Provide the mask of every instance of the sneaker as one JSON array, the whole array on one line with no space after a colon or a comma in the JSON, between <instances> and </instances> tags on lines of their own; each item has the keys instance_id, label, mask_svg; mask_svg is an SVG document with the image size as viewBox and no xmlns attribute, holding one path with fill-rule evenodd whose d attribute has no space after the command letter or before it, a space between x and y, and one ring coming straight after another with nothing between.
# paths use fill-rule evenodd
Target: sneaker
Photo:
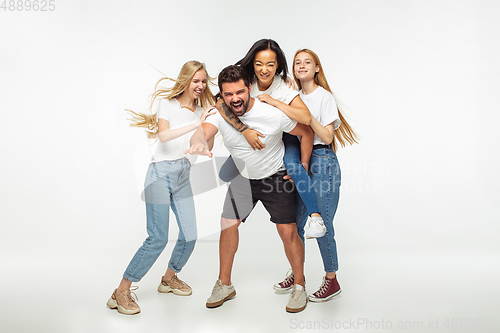
<instances>
[{"instance_id":1,"label":"sneaker","mask_svg":"<svg viewBox=\"0 0 500 333\"><path fill-rule=\"evenodd\" d=\"M223 286L220 280L217 280L211 295L208 299L206 303L206 307L210 308L214 308L222 305L225 301L231 299L237 294L233 285L230 286L224 285Z\"/></svg>"},{"instance_id":2,"label":"sneaker","mask_svg":"<svg viewBox=\"0 0 500 333\"><path fill-rule=\"evenodd\" d=\"M305 309L307 302L307 294L304 287L302 285L296 284L294 284L292 289L286 309L287 312L295 313L303 311Z\"/></svg>"},{"instance_id":3,"label":"sneaker","mask_svg":"<svg viewBox=\"0 0 500 333\"><path fill-rule=\"evenodd\" d=\"M329 300L341 293L341 289L339 284L336 278L336 276L331 279L327 279L325 275L323 278L323 282L319 289L314 293L308 297L310 301L315 302L324 302Z\"/></svg>"},{"instance_id":4,"label":"sneaker","mask_svg":"<svg viewBox=\"0 0 500 333\"><path fill-rule=\"evenodd\" d=\"M308 219L304 228L305 233L305 237L308 239L315 238L319 238L324 236L326 232L326 228L323 222L323 220L321 216L310 216Z\"/></svg>"},{"instance_id":5,"label":"sneaker","mask_svg":"<svg viewBox=\"0 0 500 333\"><path fill-rule=\"evenodd\" d=\"M136 302L132 294L138 299L136 294L132 291L139 289L136 286L133 290L128 289L120 293L118 293L116 288L115 290L107 302L107 306L112 309L117 309L119 313L130 315L135 314L140 312L140 307Z\"/></svg>"},{"instance_id":6,"label":"sneaker","mask_svg":"<svg viewBox=\"0 0 500 333\"><path fill-rule=\"evenodd\" d=\"M287 273L285 279L282 281L274 285L273 288L277 293L286 293L291 290L294 284L294 276L292 270L290 269ZM305 276L304 278L304 284L305 282Z\"/></svg>"},{"instance_id":7,"label":"sneaker","mask_svg":"<svg viewBox=\"0 0 500 333\"><path fill-rule=\"evenodd\" d=\"M169 280L165 280L163 276L161 279L161 283L158 287L158 291L164 293L172 292L176 295L183 296L187 296L192 294L192 288L186 283L178 278L176 274Z\"/></svg>"}]
</instances>

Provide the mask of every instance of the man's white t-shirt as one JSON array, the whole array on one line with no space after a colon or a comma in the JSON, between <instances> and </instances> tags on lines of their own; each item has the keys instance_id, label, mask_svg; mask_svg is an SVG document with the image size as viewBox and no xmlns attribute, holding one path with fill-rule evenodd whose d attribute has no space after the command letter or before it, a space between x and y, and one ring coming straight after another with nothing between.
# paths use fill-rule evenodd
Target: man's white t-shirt
<instances>
[{"instance_id":1,"label":"man's white t-shirt","mask_svg":"<svg viewBox=\"0 0 500 333\"><path fill-rule=\"evenodd\" d=\"M302 100L306 105L314 118L323 126L333 123L334 129L335 130L340 126L341 122L338 112L337 105L334 98L332 94L320 86L311 93L307 95L303 94L302 89L299 93ZM315 133L313 144L325 144Z\"/></svg>"},{"instance_id":2,"label":"man's white t-shirt","mask_svg":"<svg viewBox=\"0 0 500 333\"><path fill-rule=\"evenodd\" d=\"M161 118L166 119L169 123L169 129L175 129L187 126L196 122L200 119L203 109L198 105L195 112L181 106L179 102L175 97L171 99L161 99L158 106L157 119ZM175 160L186 156L190 161L193 165L197 156L195 155L184 154L184 151L190 147L190 139L195 130L195 129L175 139L163 143L159 142L152 158L152 162L158 162L166 160Z\"/></svg>"},{"instance_id":3,"label":"man's white t-shirt","mask_svg":"<svg viewBox=\"0 0 500 333\"><path fill-rule=\"evenodd\" d=\"M289 132L293 130L297 123L288 117L278 109L270 105L255 99L254 106L239 118L245 125L265 135L260 141L267 147L261 150L253 150L241 133L236 130L224 120L222 116L218 113L207 118L206 122L215 126L222 135L224 144L232 156L239 171L245 178L252 179L262 179L270 176L281 170L285 170L283 161L284 153L284 145L282 139L283 132Z\"/></svg>"},{"instance_id":4,"label":"man's white t-shirt","mask_svg":"<svg viewBox=\"0 0 500 333\"><path fill-rule=\"evenodd\" d=\"M255 98L261 94L268 94L273 98L286 104L290 104L290 102L300 93L288 87L281 77L279 75L275 75L272 83L269 88L264 91L259 91L258 86L257 79L255 76L252 83L252 87L251 96Z\"/></svg>"}]
</instances>

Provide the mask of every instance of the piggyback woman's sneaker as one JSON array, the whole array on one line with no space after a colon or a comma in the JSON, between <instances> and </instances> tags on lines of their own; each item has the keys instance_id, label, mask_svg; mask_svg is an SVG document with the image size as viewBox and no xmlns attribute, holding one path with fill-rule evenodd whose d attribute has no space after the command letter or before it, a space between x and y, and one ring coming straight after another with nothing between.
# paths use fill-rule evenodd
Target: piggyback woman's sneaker
<instances>
[{"instance_id":1,"label":"piggyback woman's sneaker","mask_svg":"<svg viewBox=\"0 0 500 333\"><path fill-rule=\"evenodd\" d=\"M326 233L326 228L324 224L323 220L321 216L310 216L308 219L304 228L305 233L305 237L308 239L315 238L319 238L323 237Z\"/></svg>"},{"instance_id":2,"label":"piggyback woman's sneaker","mask_svg":"<svg viewBox=\"0 0 500 333\"><path fill-rule=\"evenodd\" d=\"M341 289L336 277L329 279L323 276L323 282L318 291L309 296L309 300L313 302L324 302L329 300L341 293Z\"/></svg>"},{"instance_id":3,"label":"piggyback woman's sneaker","mask_svg":"<svg viewBox=\"0 0 500 333\"><path fill-rule=\"evenodd\" d=\"M107 303L107 306L112 309L117 309L119 313L128 315L132 315L140 312L140 308L132 295L133 294L137 299L137 295L133 292L139 287L135 287L132 291L128 289L120 293L119 294L116 288Z\"/></svg>"}]
</instances>

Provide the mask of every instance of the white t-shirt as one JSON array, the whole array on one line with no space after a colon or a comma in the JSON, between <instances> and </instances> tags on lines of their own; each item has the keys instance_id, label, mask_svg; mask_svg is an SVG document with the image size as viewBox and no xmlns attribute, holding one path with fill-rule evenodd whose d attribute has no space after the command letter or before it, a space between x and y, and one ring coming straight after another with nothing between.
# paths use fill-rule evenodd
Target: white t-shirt
<instances>
[{"instance_id":1,"label":"white t-shirt","mask_svg":"<svg viewBox=\"0 0 500 333\"><path fill-rule=\"evenodd\" d=\"M298 92L288 87L281 77L275 74L273 81L271 85L267 90L263 91L259 91L258 86L257 79L255 76L252 83L252 87L251 96L255 98L261 94L268 94L273 98L286 104L290 104L290 102L298 95Z\"/></svg>"},{"instance_id":2,"label":"white t-shirt","mask_svg":"<svg viewBox=\"0 0 500 333\"><path fill-rule=\"evenodd\" d=\"M194 123L200 119L203 109L198 105L195 112L181 106L179 102L175 97L171 99L161 99L158 106L157 119L160 118L166 119L169 123L169 129L177 129ZM152 162L158 162L166 160L175 160L183 157L187 157L193 165L197 156L195 155L184 154L184 151L190 147L190 139L195 130L195 129L177 138L164 143L158 142L156 150L152 158Z\"/></svg>"},{"instance_id":3,"label":"white t-shirt","mask_svg":"<svg viewBox=\"0 0 500 333\"><path fill-rule=\"evenodd\" d=\"M285 170L283 161L284 153L284 145L282 139L282 133L292 131L295 127L297 123L289 118L282 112L278 109L270 105L255 99L254 106L239 118L245 125L264 134L264 138L260 138L262 143L267 147L261 150L253 150L245 139L243 135L226 122L219 113L206 118L206 122L215 125L224 138L223 142L231 154L240 173L245 177L249 179L262 179L270 176L281 170Z\"/></svg>"},{"instance_id":4,"label":"white t-shirt","mask_svg":"<svg viewBox=\"0 0 500 333\"><path fill-rule=\"evenodd\" d=\"M332 94L320 86L311 93L307 95L303 94L302 89L299 93L302 100L306 105L314 118L323 126L333 123L334 129L335 130L339 127L341 123L338 112L337 105L334 98ZM314 138L314 144L325 144L315 133Z\"/></svg>"}]
</instances>

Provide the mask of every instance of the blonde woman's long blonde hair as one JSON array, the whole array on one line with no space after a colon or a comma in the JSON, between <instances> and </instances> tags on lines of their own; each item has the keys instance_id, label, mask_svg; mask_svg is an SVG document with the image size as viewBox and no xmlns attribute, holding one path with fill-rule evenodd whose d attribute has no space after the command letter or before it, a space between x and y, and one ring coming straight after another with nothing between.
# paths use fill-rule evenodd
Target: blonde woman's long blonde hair
<instances>
[{"instance_id":1,"label":"blonde woman's long blonde hair","mask_svg":"<svg viewBox=\"0 0 500 333\"><path fill-rule=\"evenodd\" d=\"M165 76L158 81L155 86L155 91L151 97L151 102L149 108L150 112L149 114L136 112L126 109L132 116L130 126L146 128L147 135L149 139L157 139L158 137L157 113L152 113L153 104L156 100L165 98L170 100L179 96L188 88L194 75L200 70L204 70L207 76L208 81L213 84L212 79L206 70L205 64L198 61L193 60L185 63L182 67L176 80L170 78ZM214 98L207 84L199 99L195 102L199 105L204 108L209 106L215 104ZM159 84L165 80L176 82L172 88L158 88Z\"/></svg>"},{"instance_id":2,"label":"blonde woman's long blonde hair","mask_svg":"<svg viewBox=\"0 0 500 333\"><path fill-rule=\"evenodd\" d=\"M340 110L339 105L343 107L343 103L338 100L335 95L330 88L323 70L320 60L316 53L309 49L301 49L296 52L293 61L293 76L296 83L299 89L302 89L300 82L297 78L295 72L295 61L298 54L303 52L310 55L315 64L319 66L319 71L315 74L314 78L314 82L318 85L322 87L333 95L336 102L340 120L341 120L341 124L339 128L334 131L334 136L332 142L332 144L334 151L337 151L337 140L343 148L347 145L347 143L351 144L358 143L359 138L357 135L345 119Z\"/></svg>"}]
</instances>

